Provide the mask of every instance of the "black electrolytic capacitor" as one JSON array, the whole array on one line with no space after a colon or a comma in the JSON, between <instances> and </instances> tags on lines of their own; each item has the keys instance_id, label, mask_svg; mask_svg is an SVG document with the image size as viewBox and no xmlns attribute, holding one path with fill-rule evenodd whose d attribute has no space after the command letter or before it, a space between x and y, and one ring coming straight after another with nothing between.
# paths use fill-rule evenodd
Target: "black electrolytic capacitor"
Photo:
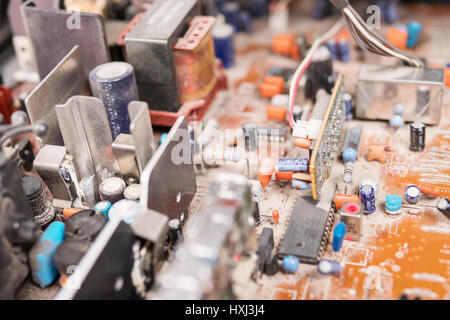
<instances>
[{"instance_id":1,"label":"black electrolytic capacitor","mask_svg":"<svg viewBox=\"0 0 450 320\"><path fill-rule=\"evenodd\" d=\"M97 212L93 210L83 210L71 216L65 223L65 232L64 232L66 239L70 238L72 239L93 241L105 224L106 222L105 216L101 213Z\"/></svg>"},{"instance_id":2,"label":"black electrolytic capacitor","mask_svg":"<svg viewBox=\"0 0 450 320\"><path fill-rule=\"evenodd\" d=\"M425 145L425 136L426 126L423 122L419 121L414 121L414 122L410 124L410 150L415 151L421 151L424 149Z\"/></svg>"},{"instance_id":3,"label":"black electrolytic capacitor","mask_svg":"<svg viewBox=\"0 0 450 320\"><path fill-rule=\"evenodd\" d=\"M25 176L22 180L22 184L24 192L32 211L36 224L43 227L49 224L54 219L55 215L55 210L52 204L48 198L44 190L42 182L38 177L34 176Z\"/></svg>"}]
</instances>

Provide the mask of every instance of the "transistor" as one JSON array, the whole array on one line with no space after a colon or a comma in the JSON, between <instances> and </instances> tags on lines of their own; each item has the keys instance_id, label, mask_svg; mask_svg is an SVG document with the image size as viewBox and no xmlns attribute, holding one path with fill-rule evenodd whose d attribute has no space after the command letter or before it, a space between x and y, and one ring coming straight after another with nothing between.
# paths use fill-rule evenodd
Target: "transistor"
<instances>
[{"instance_id":1,"label":"transistor","mask_svg":"<svg viewBox=\"0 0 450 320\"><path fill-rule=\"evenodd\" d=\"M334 216L334 212L329 212L316 206L317 202L310 198L305 198L299 197L296 201L283 239L279 251L278 256L282 258L288 255L293 255L298 257L302 262L310 264L317 264L325 249L331 229Z\"/></svg>"}]
</instances>

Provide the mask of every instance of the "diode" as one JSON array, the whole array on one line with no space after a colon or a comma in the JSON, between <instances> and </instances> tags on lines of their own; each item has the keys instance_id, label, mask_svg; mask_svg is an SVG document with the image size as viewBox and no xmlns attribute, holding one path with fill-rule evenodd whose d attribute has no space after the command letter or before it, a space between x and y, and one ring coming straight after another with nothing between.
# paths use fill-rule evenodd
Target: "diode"
<instances>
[{"instance_id":1,"label":"diode","mask_svg":"<svg viewBox=\"0 0 450 320\"><path fill-rule=\"evenodd\" d=\"M410 144L409 149L413 151L421 151L424 149L425 145L425 133L426 127L424 123L420 121L417 120L410 124Z\"/></svg>"},{"instance_id":2,"label":"diode","mask_svg":"<svg viewBox=\"0 0 450 320\"><path fill-rule=\"evenodd\" d=\"M341 249L346 232L346 226L344 222L340 221L336 226L333 233L332 247L335 252L337 252Z\"/></svg>"},{"instance_id":3,"label":"diode","mask_svg":"<svg viewBox=\"0 0 450 320\"><path fill-rule=\"evenodd\" d=\"M113 204L118 201L122 199L123 199L126 186L126 182L121 179L117 177L106 178L100 185L99 188L100 199L109 201Z\"/></svg>"},{"instance_id":4,"label":"diode","mask_svg":"<svg viewBox=\"0 0 450 320\"><path fill-rule=\"evenodd\" d=\"M276 225L278 224L279 216L279 211L276 209L275 208L272 212L272 216L275 224Z\"/></svg>"},{"instance_id":5,"label":"diode","mask_svg":"<svg viewBox=\"0 0 450 320\"><path fill-rule=\"evenodd\" d=\"M22 185L25 195L30 206L36 223L37 224L42 227L44 227L50 223L55 217L56 213L54 208L52 204L48 198L43 186L42 181L38 177L34 176L24 176L22 179Z\"/></svg>"}]
</instances>

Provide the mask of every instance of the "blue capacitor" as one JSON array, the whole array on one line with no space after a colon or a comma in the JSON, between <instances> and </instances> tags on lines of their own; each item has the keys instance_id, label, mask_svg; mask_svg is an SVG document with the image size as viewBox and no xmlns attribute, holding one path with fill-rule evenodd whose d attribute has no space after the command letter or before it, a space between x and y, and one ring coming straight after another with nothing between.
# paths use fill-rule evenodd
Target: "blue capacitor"
<instances>
[{"instance_id":1,"label":"blue capacitor","mask_svg":"<svg viewBox=\"0 0 450 320\"><path fill-rule=\"evenodd\" d=\"M404 125L404 121L402 117L399 115L394 115L390 120L390 127L396 130L400 129Z\"/></svg>"},{"instance_id":2,"label":"blue capacitor","mask_svg":"<svg viewBox=\"0 0 450 320\"><path fill-rule=\"evenodd\" d=\"M239 17L240 7L239 3L235 2L226 2L222 7L222 11L225 17L227 24L229 24L234 28L234 32L239 30Z\"/></svg>"},{"instance_id":3,"label":"blue capacitor","mask_svg":"<svg viewBox=\"0 0 450 320\"><path fill-rule=\"evenodd\" d=\"M279 158L278 161L278 170L281 171L304 172L308 171L308 159L306 158Z\"/></svg>"},{"instance_id":4,"label":"blue capacitor","mask_svg":"<svg viewBox=\"0 0 450 320\"><path fill-rule=\"evenodd\" d=\"M292 181L292 188L298 190L303 190L310 189L310 185L307 183L303 181L294 179Z\"/></svg>"},{"instance_id":5,"label":"blue capacitor","mask_svg":"<svg viewBox=\"0 0 450 320\"><path fill-rule=\"evenodd\" d=\"M142 210L142 206L139 202L134 200L123 199L113 204L108 214L110 220L119 218L126 223L130 224Z\"/></svg>"},{"instance_id":6,"label":"blue capacitor","mask_svg":"<svg viewBox=\"0 0 450 320\"><path fill-rule=\"evenodd\" d=\"M333 260L323 259L318 264L318 272L325 275L336 275L341 273L342 269L341 264L337 261Z\"/></svg>"},{"instance_id":7,"label":"blue capacitor","mask_svg":"<svg viewBox=\"0 0 450 320\"><path fill-rule=\"evenodd\" d=\"M406 188L405 193L405 198L407 202L411 204L415 204L419 202L421 196L421 192L419 188L415 185L410 185Z\"/></svg>"},{"instance_id":8,"label":"blue capacitor","mask_svg":"<svg viewBox=\"0 0 450 320\"><path fill-rule=\"evenodd\" d=\"M333 235L332 246L334 251L336 252L340 250L342 246L344 238L346 234L346 226L344 222L340 221L336 226L334 230Z\"/></svg>"},{"instance_id":9,"label":"blue capacitor","mask_svg":"<svg viewBox=\"0 0 450 320\"><path fill-rule=\"evenodd\" d=\"M398 103L394 105L393 110L394 115L403 116L404 112L404 108L402 104L400 104Z\"/></svg>"},{"instance_id":10,"label":"blue capacitor","mask_svg":"<svg viewBox=\"0 0 450 320\"><path fill-rule=\"evenodd\" d=\"M412 48L416 47L420 37L420 34L423 28L423 26L420 22L412 20L408 22L408 31L407 46L408 48Z\"/></svg>"},{"instance_id":11,"label":"blue capacitor","mask_svg":"<svg viewBox=\"0 0 450 320\"><path fill-rule=\"evenodd\" d=\"M30 251L29 256L30 265L34 282L42 288L49 286L54 281L58 274L58 271L55 264L54 257L55 252L58 247L64 240L64 223L56 220L49 225L39 239L34 245Z\"/></svg>"},{"instance_id":12,"label":"blue capacitor","mask_svg":"<svg viewBox=\"0 0 450 320\"><path fill-rule=\"evenodd\" d=\"M285 271L289 273L293 273L297 272L300 262L298 258L297 257L292 255L287 255L289 256L284 257L282 262L282 266Z\"/></svg>"},{"instance_id":13,"label":"blue capacitor","mask_svg":"<svg viewBox=\"0 0 450 320\"><path fill-rule=\"evenodd\" d=\"M101 201L94 205L94 210L101 213L105 216L106 220L108 220L108 214L110 209L112 205L110 201Z\"/></svg>"},{"instance_id":14,"label":"blue capacitor","mask_svg":"<svg viewBox=\"0 0 450 320\"><path fill-rule=\"evenodd\" d=\"M168 133L163 133L160 138L160 144L162 144L167 137L168 135Z\"/></svg>"},{"instance_id":15,"label":"blue capacitor","mask_svg":"<svg viewBox=\"0 0 450 320\"><path fill-rule=\"evenodd\" d=\"M233 37L234 31L232 26L228 24L221 24L215 26L212 30L212 34L213 38L216 57L220 59L224 68L231 68L234 64L234 52Z\"/></svg>"},{"instance_id":16,"label":"blue capacitor","mask_svg":"<svg viewBox=\"0 0 450 320\"><path fill-rule=\"evenodd\" d=\"M360 186L360 198L362 203L364 207L364 213L366 214L370 214L374 212L376 208L375 203L375 192L373 187L369 184L365 184Z\"/></svg>"},{"instance_id":17,"label":"blue capacitor","mask_svg":"<svg viewBox=\"0 0 450 320\"><path fill-rule=\"evenodd\" d=\"M391 214L395 214L399 213L402 205L402 199L400 196L390 194L392 195L387 195L385 199L385 209L387 213Z\"/></svg>"},{"instance_id":18,"label":"blue capacitor","mask_svg":"<svg viewBox=\"0 0 450 320\"><path fill-rule=\"evenodd\" d=\"M250 14L246 11L241 11L239 14L239 31L243 31L249 33L253 32L253 27L252 20Z\"/></svg>"},{"instance_id":19,"label":"blue capacitor","mask_svg":"<svg viewBox=\"0 0 450 320\"><path fill-rule=\"evenodd\" d=\"M342 155L344 163L349 162L355 162L357 157L357 151L353 148L348 147L343 150Z\"/></svg>"},{"instance_id":20,"label":"blue capacitor","mask_svg":"<svg viewBox=\"0 0 450 320\"><path fill-rule=\"evenodd\" d=\"M339 58L339 56L338 45L335 39L330 39L326 44L326 45L330 52L332 56L333 60L338 60Z\"/></svg>"},{"instance_id":21,"label":"blue capacitor","mask_svg":"<svg viewBox=\"0 0 450 320\"><path fill-rule=\"evenodd\" d=\"M346 62L350 61L350 48L349 41L346 39L341 39L339 42L339 49L341 61Z\"/></svg>"},{"instance_id":22,"label":"blue capacitor","mask_svg":"<svg viewBox=\"0 0 450 320\"><path fill-rule=\"evenodd\" d=\"M346 116L345 117L346 120L350 120L353 119L352 106L352 98L351 94L347 93L346 92L343 96L343 100L344 100Z\"/></svg>"},{"instance_id":23,"label":"blue capacitor","mask_svg":"<svg viewBox=\"0 0 450 320\"><path fill-rule=\"evenodd\" d=\"M128 111L128 103L139 100L136 82L133 68L130 64L123 62L110 62L98 66L91 71L89 77L92 94L103 102L109 122L113 140L121 133L130 133L130 119Z\"/></svg>"}]
</instances>

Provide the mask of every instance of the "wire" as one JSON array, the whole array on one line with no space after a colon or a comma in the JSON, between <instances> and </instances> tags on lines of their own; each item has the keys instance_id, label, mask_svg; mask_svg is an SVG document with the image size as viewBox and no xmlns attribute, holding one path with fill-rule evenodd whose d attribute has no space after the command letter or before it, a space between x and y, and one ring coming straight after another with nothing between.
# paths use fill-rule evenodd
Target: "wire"
<instances>
[{"instance_id":1,"label":"wire","mask_svg":"<svg viewBox=\"0 0 450 320\"><path fill-rule=\"evenodd\" d=\"M293 112L298 85L303 75L309 66L312 60L313 56L316 51L320 46L331 38L344 27L345 24L343 19L340 19L333 25L331 29L321 36L315 40L304 59L296 70L293 76L290 87L289 94L289 124L292 129L294 129L295 125L293 117Z\"/></svg>"}]
</instances>

